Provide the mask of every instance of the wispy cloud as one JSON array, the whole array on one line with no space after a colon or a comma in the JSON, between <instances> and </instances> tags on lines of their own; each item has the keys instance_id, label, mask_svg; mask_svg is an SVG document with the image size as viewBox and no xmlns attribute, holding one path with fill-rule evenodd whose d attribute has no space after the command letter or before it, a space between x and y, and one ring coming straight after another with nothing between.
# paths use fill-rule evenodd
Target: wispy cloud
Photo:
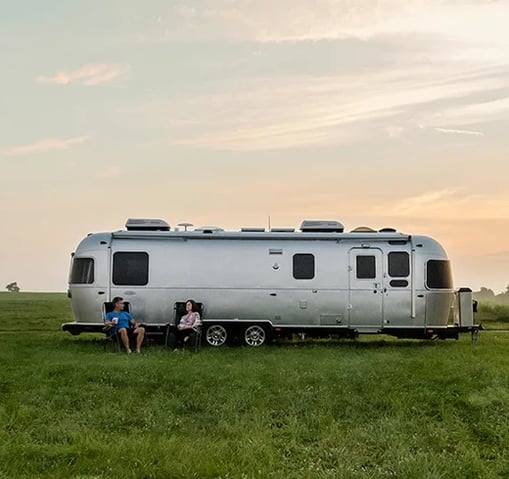
<instances>
[{"instance_id":1,"label":"wispy cloud","mask_svg":"<svg viewBox=\"0 0 509 479\"><path fill-rule=\"evenodd\" d=\"M452 124L457 125L466 125L498 120L509 119L509 97L486 101L477 101L470 104L464 105L449 106L444 108L440 111L436 113L428 120L433 123L445 126Z\"/></svg>"},{"instance_id":2,"label":"wispy cloud","mask_svg":"<svg viewBox=\"0 0 509 479\"><path fill-rule=\"evenodd\" d=\"M414 130L418 119L426 127L438 128L440 133L483 134L473 130L454 130L447 128L445 121L453 114L446 109L450 108L459 116L462 107L466 116L472 117L470 104L472 95L503 88L507 83L508 73L492 76L491 69L478 71L462 70L444 65L440 71L433 69L405 69L367 73L362 77L350 73L327 77L314 77L302 76L268 79L245 82L241 92L199 97L188 100L181 107L198 122L196 127L183 136L173 138L170 143L239 151L297 147L309 145L324 146L350 142L373 135L374 128L392 138L397 138L410 126L408 118L412 118ZM505 103L492 108L492 113L505 112ZM484 108L483 122L492 120L488 108ZM396 126L380 125L382 120L390 125L397 121ZM463 123L448 121L449 125ZM457 106L462 101L463 107Z\"/></svg>"},{"instance_id":3,"label":"wispy cloud","mask_svg":"<svg viewBox=\"0 0 509 479\"><path fill-rule=\"evenodd\" d=\"M372 214L380 216L387 216L417 218L431 218L438 220L450 221L453 217L455 221L466 221L470 222L474 219L481 221L509 220L509 194L505 192L489 194L476 194L468 192L461 188L448 187L441 189L426 191L416 195L392 199L383 204L378 205L372 210Z\"/></svg>"},{"instance_id":4,"label":"wispy cloud","mask_svg":"<svg viewBox=\"0 0 509 479\"><path fill-rule=\"evenodd\" d=\"M458 134L463 135L480 136L484 136L484 133L479 131L469 130L452 129L440 128L434 128L435 131L446 134Z\"/></svg>"},{"instance_id":5,"label":"wispy cloud","mask_svg":"<svg viewBox=\"0 0 509 479\"><path fill-rule=\"evenodd\" d=\"M445 201L455 195L456 191L454 188L447 188L433 191L425 192L421 194L406 198L401 201L396 213L403 215L412 215L418 213L420 214L424 210L435 207L436 205Z\"/></svg>"},{"instance_id":6,"label":"wispy cloud","mask_svg":"<svg viewBox=\"0 0 509 479\"><path fill-rule=\"evenodd\" d=\"M267 43L328 40L350 38L369 39L376 35L413 34L430 33L436 35L444 35L479 44L507 44L506 19L509 13L509 6L504 1L420 0L407 1L403 0L318 0L311 2L307 0L261 0L254 2L247 0L210 0L191 7L185 1L175 2L170 12L158 19L158 26L167 25L167 30L158 34L162 41L171 41L181 36L188 36L190 31L203 37L216 37L250 40ZM168 20L177 17L180 21L176 29ZM157 34L145 38L157 39Z\"/></svg>"},{"instance_id":7,"label":"wispy cloud","mask_svg":"<svg viewBox=\"0 0 509 479\"><path fill-rule=\"evenodd\" d=\"M74 70L66 71L60 71L51 76L40 75L36 77L35 82L41 84L47 83L61 85L67 85L73 83L79 83L86 86L95 86L109 83L115 80L122 79L126 77L129 71L129 66L125 64L89 64Z\"/></svg>"},{"instance_id":8,"label":"wispy cloud","mask_svg":"<svg viewBox=\"0 0 509 479\"><path fill-rule=\"evenodd\" d=\"M0 149L0 154L7 156L18 156L56 151L66 150L76 145L81 144L89 140L89 137L85 136L78 137L74 137L65 139L54 138L41 140L32 144L17 146L13 146L2 149Z\"/></svg>"}]
</instances>

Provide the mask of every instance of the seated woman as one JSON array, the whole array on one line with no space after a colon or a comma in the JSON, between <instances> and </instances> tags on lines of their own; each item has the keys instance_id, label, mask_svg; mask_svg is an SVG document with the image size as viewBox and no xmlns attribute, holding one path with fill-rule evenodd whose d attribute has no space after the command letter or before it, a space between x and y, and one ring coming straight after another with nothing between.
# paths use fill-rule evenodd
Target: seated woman
<instances>
[{"instance_id":1,"label":"seated woman","mask_svg":"<svg viewBox=\"0 0 509 479\"><path fill-rule=\"evenodd\" d=\"M194 300L190 299L185 303L186 313L181 318L179 323L177 326L177 340L178 344L182 344L188 341L190 336L195 333L201 322L199 311L197 304Z\"/></svg>"}]
</instances>

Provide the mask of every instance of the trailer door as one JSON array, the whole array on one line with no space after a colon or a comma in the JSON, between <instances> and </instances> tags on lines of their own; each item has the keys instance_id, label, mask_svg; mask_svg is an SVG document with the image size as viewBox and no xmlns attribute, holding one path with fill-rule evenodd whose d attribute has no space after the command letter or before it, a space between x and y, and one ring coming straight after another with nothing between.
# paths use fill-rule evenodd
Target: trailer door
<instances>
[{"instance_id":1,"label":"trailer door","mask_svg":"<svg viewBox=\"0 0 509 479\"><path fill-rule=\"evenodd\" d=\"M352 248L349 252L349 323L350 327L359 328L370 328L377 329L383 327L383 319L384 277L382 256L382 251L377 248Z\"/></svg>"}]
</instances>

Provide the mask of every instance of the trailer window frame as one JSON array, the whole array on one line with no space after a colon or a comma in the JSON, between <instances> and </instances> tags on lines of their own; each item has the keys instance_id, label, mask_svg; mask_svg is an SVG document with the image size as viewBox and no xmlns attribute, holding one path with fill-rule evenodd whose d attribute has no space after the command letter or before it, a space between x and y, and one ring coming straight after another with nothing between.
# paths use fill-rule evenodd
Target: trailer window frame
<instances>
[{"instance_id":1,"label":"trailer window frame","mask_svg":"<svg viewBox=\"0 0 509 479\"><path fill-rule=\"evenodd\" d=\"M86 285L93 284L95 280L95 262L93 257L76 257L74 256L72 260L71 272L70 274L69 283L73 285Z\"/></svg>"},{"instance_id":2,"label":"trailer window frame","mask_svg":"<svg viewBox=\"0 0 509 479\"><path fill-rule=\"evenodd\" d=\"M297 253L293 255L292 262L293 266L292 270L293 274L293 278L299 280L307 280L314 279L315 275L315 258L314 254L308 253Z\"/></svg>"},{"instance_id":3,"label":"trailer window frame","mask_svg":"<svg viewBox=\"0 0 509 479\"><path fill-rule=\"evenodd\" d=\"M426 262L426 288L431 289L453 289L453 280L451 264L450 260L438 259L431 259Z\"/></svg>"},{"instance_id":4,"label":"trailer window frame","mask_svg":"<svg viewBox=\"0 0 509 479\"><path fill-rule=\"evenodd\" d=\"M117 286L146 286L149 281L149 254L144 251L118 251L113 253L112 268L112 283ZM130 260L130 263L118 263L125 259Z\"/></svg>"}]
</instances>

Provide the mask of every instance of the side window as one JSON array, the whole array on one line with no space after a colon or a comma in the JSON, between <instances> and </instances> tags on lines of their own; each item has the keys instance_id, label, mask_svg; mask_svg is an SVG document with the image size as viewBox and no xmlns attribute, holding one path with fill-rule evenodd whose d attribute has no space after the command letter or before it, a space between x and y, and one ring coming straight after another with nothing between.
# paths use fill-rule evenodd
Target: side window
<instances>
[{"instance_id":1,"label":"side window","mask_svg":"<svg viewBox=\"0 0 509 479\"><path fill-rule=\"evenodd\" d=\"M94 281L94 260L91 258L74 258L73 260L70 281L71 284L92 284Z\"/></svg>"},{"instance_id":2,"label":"side window","mask_svg":"<svg viewBox=\"0 0 509 479\"><path fill-rule=\"evenodd\" d=\"M144 252L118 252L113 255L113 283L116 285L146 285L148 282L148 254Z\"/></svg>"},{"instance_id":3,"label":"side window","mask_svg":"<svg viewBox=\"0 0 509 479\"><path fill-rule=\"evenodd\" d=\"M375 256L362 255L364 256L356 256L356 275L358 279L371 279L376 278L376 261Z\"/></svg>"},{"instance_id":4,"label":"side window","mask_svg":"<svg viewBox=\"0 0 509 479\"><path fill-rule=\"evenodd\" d=\"M315 259L313 254L293 254L293 277L296 279L313 279L315 275Z\"/></svg>"},{"instance_id":5,"label":"side window","mask_svg":"<svg viewBox=\"0 0 509 479\"><path fill-rule=\"evenodd\" d=\"M410 273L409 260L409 254L406 252L390 252L388 255L388 272L389 276L394 277L408 277Z\"/></svg>"},{"instance_id":6,"label":"side window","mask_svg":"<svg viewBox=\"0 0 509 479\"><path fill-rule=\"evenodd\" d=\"M449 260L429 260L427 264L426 279L426 284L428 288L435 289L449 289L453 288L452 273Z\"/></svg>"}]
</instances>

